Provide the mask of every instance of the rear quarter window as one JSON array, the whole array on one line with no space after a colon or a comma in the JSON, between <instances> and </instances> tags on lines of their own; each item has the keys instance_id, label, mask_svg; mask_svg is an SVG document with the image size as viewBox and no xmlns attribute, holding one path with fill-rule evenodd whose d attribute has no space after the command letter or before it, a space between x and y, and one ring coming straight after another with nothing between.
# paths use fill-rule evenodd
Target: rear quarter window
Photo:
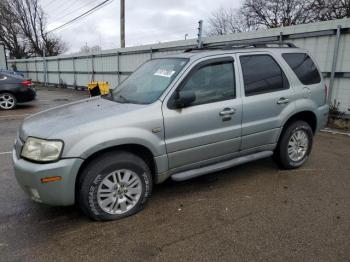
<instances>
[{"instance_id":1,"label":"rear quarter window","mask_svg":"<svg viewBox=\"0 0 350 262\"><path fill-rule=\"evenodd\" d=\"M320 74L316 66L310 57L305 53L285 53L281 55L294 72L302 84L306 85L310 85L320 83L321 79Z\"/></svg>"}]
</instances>

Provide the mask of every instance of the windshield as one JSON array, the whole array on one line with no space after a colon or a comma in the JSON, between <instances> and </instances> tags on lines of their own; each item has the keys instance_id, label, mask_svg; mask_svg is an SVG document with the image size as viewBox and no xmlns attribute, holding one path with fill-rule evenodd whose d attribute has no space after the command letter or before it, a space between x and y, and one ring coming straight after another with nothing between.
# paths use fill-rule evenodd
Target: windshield
<instances>
[{"instance_id":1,"label":"windshield","mask_svg":"<svg viewBox=\"0 0 350 262\"><path fill-rule=\"evenodd\" d=\"M118 102L122 103L126 103L149 104L157 100L189 60L181 58L167 58L165 59L157 59L151 60L142 65L134 72L112 92L113 99Z\"/></svg>"}]
</instances>

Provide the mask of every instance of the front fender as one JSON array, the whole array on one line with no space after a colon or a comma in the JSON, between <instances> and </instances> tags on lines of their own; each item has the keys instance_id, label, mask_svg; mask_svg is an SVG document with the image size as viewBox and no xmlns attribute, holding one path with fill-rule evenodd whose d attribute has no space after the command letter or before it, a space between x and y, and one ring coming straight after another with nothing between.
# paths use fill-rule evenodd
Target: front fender
<instances>
[{"instance_id":1,"label":"front fender","mask_svg":"<svg viewBox=\"0 0 350 262\"><path fill-rule=\"evenodd\" d=\"M93 133L86 135L72 145L68 148L65 148L62 156L65 158L77 157L85 159L91 155L101 150L116 146L130 144L134 144L141 145L149 149L152 153L154 157L160 156L166 154L165 143L162 137L161 133L155 133L141 128L121 127L122 128L105 130Z\"/></svg>"}]
</instances>

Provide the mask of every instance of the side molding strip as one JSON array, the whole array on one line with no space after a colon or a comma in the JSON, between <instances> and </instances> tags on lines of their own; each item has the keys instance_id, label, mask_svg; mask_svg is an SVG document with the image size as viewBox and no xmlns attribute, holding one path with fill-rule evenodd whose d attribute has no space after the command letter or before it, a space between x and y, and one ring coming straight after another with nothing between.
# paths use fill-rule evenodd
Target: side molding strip
<instances>
[{"instance_id":1,"label":"side molding strip","mask_svg":"<svg viewBox=\"0 0 350 262\"><path fill-rule=\"evenodd\" d=\"M234 159L219 163L195 169L182 172L171 175L171 178L176 181L182 181L194 178L199 176L218 171L225 169L242 164L253 161L271 156L273 153L273 151L264 151L256 153L240 157Z\"/></svg>"}]
</instances>

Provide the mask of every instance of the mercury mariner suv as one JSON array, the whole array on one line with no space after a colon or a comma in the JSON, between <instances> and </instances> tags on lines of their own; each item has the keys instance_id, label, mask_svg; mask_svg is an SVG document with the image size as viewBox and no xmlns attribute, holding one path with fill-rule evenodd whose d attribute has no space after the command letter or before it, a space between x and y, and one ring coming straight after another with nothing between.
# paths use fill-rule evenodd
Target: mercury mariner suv
<instances>
[{"instance_id":1,"label":"mercury mariner suv","mask_svg":"<svg viewBox=\"0 0 350 262\"><path fill-rule=\"evenodd\" d=\"M272 156L280 168L287 169L297 168L304 164L310 154L315 133L325 126L328 114L327 89L317 66L307 51L285 43L281 45L264 44L225 48L190 50L174 55L148 61L141 66L107 96L89 98L61 106L35 114L25 119L19 129L13 152L15 175L20 186L35 201L47 204L64 206L77 204L86 215L95 220L114 220L134 214L142 209L151 194L153 185L170 178L176 181L186 180L255 160Z\"/></svg>"}]
</instances>

